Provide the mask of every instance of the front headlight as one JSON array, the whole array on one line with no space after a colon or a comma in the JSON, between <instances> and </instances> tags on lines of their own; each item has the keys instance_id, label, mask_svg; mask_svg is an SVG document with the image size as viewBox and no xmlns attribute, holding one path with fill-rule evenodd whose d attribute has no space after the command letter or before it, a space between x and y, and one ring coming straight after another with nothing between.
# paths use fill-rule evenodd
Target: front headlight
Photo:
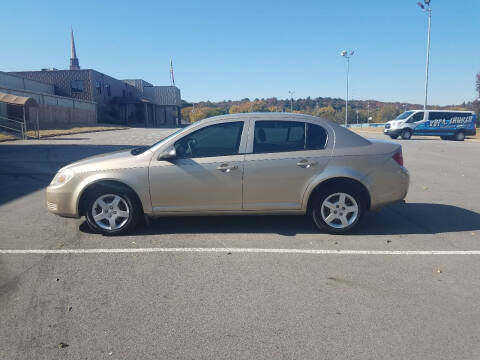
<instances>
[{"instance_id":1,"label":"front headlight","mask_svg":"<svg viewBox=\"0 0 480 360\"><path fill-rule=\"evenodd\" d=\"M74 174L73 170L69 169L64 169L66 170L61 170L57 173L53 179L50 184L51 187L57 187L61 186L65 184L70 180L71 180Z\"/></svg>"}]
</instances>

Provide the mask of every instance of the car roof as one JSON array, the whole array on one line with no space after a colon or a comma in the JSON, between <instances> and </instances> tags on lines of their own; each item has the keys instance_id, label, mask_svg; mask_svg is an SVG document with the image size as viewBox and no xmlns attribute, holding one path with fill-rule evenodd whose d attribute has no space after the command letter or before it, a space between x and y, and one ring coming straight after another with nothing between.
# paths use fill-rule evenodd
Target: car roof
<instances>
[{"instance_id":1,"label":"car roof","mask_svg":"<svg viewBox=\"0 0 480 360\"><path fill-rule=\"evenodd\" d=\"M334 133L336 147L343 147L362 146L370 144L370 141L357 134L343 127L337 123L329 120L305 114L285 112L258 112L256 113L240 113L221 115L204 119L197 122L200 125L207 124L214 121L231 120L237 119L241 120L252 119L270 121L281 120L304 121L309 121L318 123L319 125L323 124L330 128Z\"/></svg>"},{"instance_id":2,"label":"car roof","mask_svg":"<svg viewBox=\"0 0 480 360\"><path fill-rule=\"evenodd\" d=\"M197 122L207 123L206 122L222 120L242 119L244 120L249 119L272 120L285 120L290 119L294 121L308 120L310 121L322 123L327 123L331 126L339 126L338 124L332 121L310 115L304 114L285 112L252 112L250 113L240 113L228 114L220 115L203 119Z\"/></svg>"},{"instance_id":3,"label":"car roof","mask_svg":"<svg viewBox=\"0 0 480 360\"><path fill-rule=\"evenodd\" d=\"M431 110L417 109L415 110L406 110L409 112L427 111L432 112L447 112L464 113L473 113L473 111L459 110Z\"/></svg>"}]
</instances>

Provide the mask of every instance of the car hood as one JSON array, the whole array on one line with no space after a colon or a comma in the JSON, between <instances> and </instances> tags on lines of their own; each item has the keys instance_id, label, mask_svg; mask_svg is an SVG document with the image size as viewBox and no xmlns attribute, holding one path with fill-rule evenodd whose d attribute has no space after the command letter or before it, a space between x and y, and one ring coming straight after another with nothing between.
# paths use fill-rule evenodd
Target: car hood
<instances>
[{"instance_id":1,"label":"car hood","mask_svg":"<svg viewBox=\"0 0 480 360\"><path fill-rule=\"evenodd\" d=\"M136 156L131 153L131 149L127 149L105 154L97 155L80 160L66 166L61 170L67 169L71 169L78 173L93 171L117 169L135 167L145 155L151 158L151 151Z\"/></svg>"}]
</instances>

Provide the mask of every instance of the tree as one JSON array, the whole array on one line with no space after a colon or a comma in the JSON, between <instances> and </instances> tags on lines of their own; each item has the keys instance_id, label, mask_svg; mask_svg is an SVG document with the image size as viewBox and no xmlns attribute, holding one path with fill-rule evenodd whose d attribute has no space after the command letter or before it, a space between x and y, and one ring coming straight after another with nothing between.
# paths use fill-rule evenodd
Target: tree
<instances>
[{"instance_id":1,"label":"tree","mask_svg":"<svg viewBox=\"0 0 480 360\"><path fill-rule=\"evenodd\" d=\"M381 122L386 122L395 118L401 113L397 106L388 104L390 105L386 105L382 106L376 115L375 120L373 121L383 123Z\"/></svg>"},{"instance_id":2,"label":"tree","mask_svg":"<svg viewBox=\"0 0 480 360\"><path fill-rule=\"evenodd\" d=\"M181 113L182 119L186 121L191 122L190 115L193 108L191 107L193 106L189 106L181 109Z\"/></svg>"}]
</instances>

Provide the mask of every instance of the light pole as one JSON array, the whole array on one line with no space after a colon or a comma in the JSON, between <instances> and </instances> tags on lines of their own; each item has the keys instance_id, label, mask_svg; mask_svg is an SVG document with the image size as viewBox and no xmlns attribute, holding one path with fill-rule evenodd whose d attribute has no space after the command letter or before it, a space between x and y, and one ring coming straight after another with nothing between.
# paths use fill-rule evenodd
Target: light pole
<instances>
[{"instance_id":1,"label":"light pole","mask_svg":"<svg viewBox=\"0 0 480 360\"><path fill-rule=\"evenodd\" d=\"M428 15L428 24L427 47L426 64L425 87L425 93L424 110L428 109L427 108L428 96L428 91L429 69L430 47L431 20L431 13L432 11L430 7L431 0L423 0L425 4L423 4L419 1L417 3L422 10Z\"/></svg>"},{"instance_id":2,"label":"light pole","mask_svg":"<svg viewBox=\"0 0 480 360\"><path fill-rule=\"evenodd\" d=\"M293 94L296 92L292 91L289 91L290 99L290 104L291 112L293 112Z\"/></svg>"},{"instance_id":3,"label":"light pole","mask_svg":"<svg viewBox=\"0 0 480 360\"><path fill-rule=\"evenodd\" d=\"M345 120L345 127L347 127L348 119L348 106L349 86L349 64L351 56L355 55L354 54L354 51L351 51L350 54L347 50L343 50L340 55L344 57L347 61L347 67L346 86L346 101Z\"/></svg>"}]
</instances>

